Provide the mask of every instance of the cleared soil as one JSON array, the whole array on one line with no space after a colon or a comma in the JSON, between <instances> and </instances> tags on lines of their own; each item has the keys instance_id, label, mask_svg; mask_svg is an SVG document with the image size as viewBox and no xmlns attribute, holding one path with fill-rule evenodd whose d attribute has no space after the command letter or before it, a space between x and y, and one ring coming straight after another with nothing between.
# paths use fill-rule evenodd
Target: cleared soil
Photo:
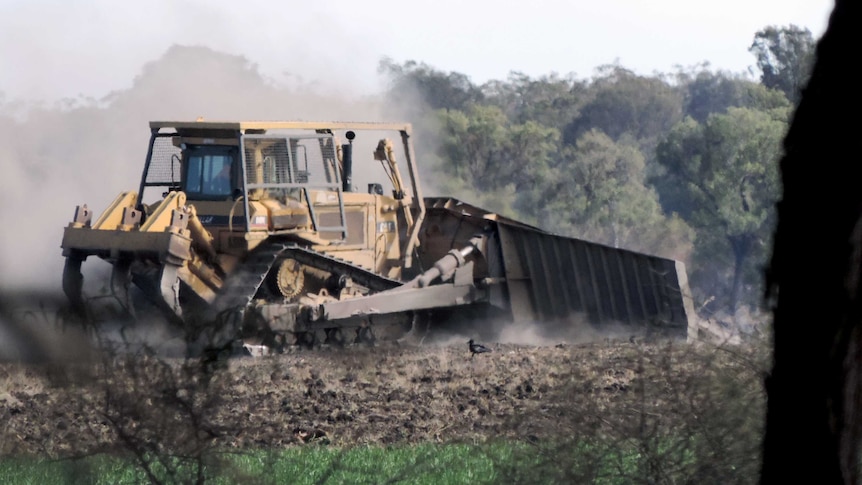
<instances>
[{"instance_id":1,"label":"cleared soil","mask_svg":"<svg viewBox=\"0 0 862 485\"><path fill-rule=\"evenodd\" d=\"M757 362L741 349L719 349L676 341L644 343L606 339L591 343L532 346L485 342L494 352L470 357L465 336L445 344L402 347L397 346L334 348L296 351L270 357L230 359L204 374L199 364L140 356L99 357L89 363L0 364L0 455L35 454L42 456L70 456L161 442L182 448L205 445L233 448L274 448L318 442L345 445L369 444L382 445L428 442L479 442L496 438L537 440L638 424L643 429L644 415L671 428L693 416L723 411L724 380L731 375L736 402L762 404Z\"/></svg>"}]
</instances>

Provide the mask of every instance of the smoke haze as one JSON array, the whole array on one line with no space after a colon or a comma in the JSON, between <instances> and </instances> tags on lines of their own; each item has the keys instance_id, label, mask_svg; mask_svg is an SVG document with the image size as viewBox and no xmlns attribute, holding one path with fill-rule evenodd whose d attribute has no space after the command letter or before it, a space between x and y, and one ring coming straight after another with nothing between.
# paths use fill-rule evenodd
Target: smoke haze
<instances>
[{"instance_id":1,"label":"smoke haze","mask_svg":"<svg viewBox=\"0 0 862 485\"><path fill-rule=\"evenodd\" d=\"M301 7L258 0L231 2L191 0L161 0L121 5L109 0L91 0L75 2L7 0L0 4L0 59L6 65L16 68L0 71L0 91L12 98L53 99L85 97L99 99L114 90L130 88L144 61L158 58L172 45L204 45L220 52L246 56L254 64L267 67L263 75L279 82L285 81L337 85L342 92L359 93L375 92L379 86L374 75L380 43L385 37L380 34L358 35L349 33L349 26L337 23L336 12L347 14L351 9L349 4L305 5Z\"/></svg>"},{"instance_id":2,"label":"smoke haze","mask_svg":"<svg viewBox=\"0 0 862 485\"><path fill-rule=\"evenodd\" d=\"M227 119L261 119L396 121L400 117L393 110L385 111L377 98L351 94L349 77L332 78L332 84L316 83L279 84L263 76L247 58L217 51L207 47L172 45L158 58L142 66L128 89L114 91L97 102L80 98L48 108L42 105L0 104L0 156L4 175L0 183L0 214L5 228L0 245L0 286L59 289L63 261L59 247L63 228L71 220L75 206L87 203L97 216L119 192L137 188L145 158L149 136L148 120Z\"/></svg>"},{"instance_id":3,"label":"smoke haze","mask_svg":"<svg viewBox=\"0 0 862 485\"><path fill-rule=\"evenodd\" d=\"M743 72L754 63L747 49L755 32L764 26L793 24L808 27L817 37L824 31L833 1L731 0L719 3L683 2L679 0L580 2L537 0L528 7L512 2L467 2L451 0L432 2L402 2L395 0L296 2L201 0L154 0L130 3L107 0L3 0L0 7L0 90L10 98L47 99L90 97L98 99L113 90L129 88L142 63L159 57L173 44L206 46L221 52L246 56L268 79L302 79L305 83L344 78L340 86L361 93L376 92L379 87L374 72L380 56L421 60L446 71L468 73L478 83L505 78L511 70L534 76L555 72L588 76L596 66L617 61L644 75L708 61L715 69Z\"/></svg>"}]
</instances>

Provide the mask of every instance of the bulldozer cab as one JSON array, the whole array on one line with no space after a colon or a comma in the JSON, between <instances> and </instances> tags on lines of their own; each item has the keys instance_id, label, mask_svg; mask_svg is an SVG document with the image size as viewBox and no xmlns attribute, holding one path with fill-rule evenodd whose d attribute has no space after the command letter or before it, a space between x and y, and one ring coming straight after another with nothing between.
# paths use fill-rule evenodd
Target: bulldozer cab
<instances>
[{"instance_id":1,"label":"bulldozer cab","mask_svg":"<svg viewBox=\"0 0 862 485\"><path fill-rule=\"evenodd\" d=\"M214 252L241 258L263 241L276 239L315 248L319 251L339 251L339 256L388 274L411 267L425 209L417 176L409 124L267 121L218 122L213 121L150 122L151 137L146 161L138 191L134 193L134 209L141 214L142 224L173 195L180 194L202 227L212 235ZM374 182L392 182L392 192L387 194L380 183L368 183L368 191L358 190L352 177L354 142L371 152L371 157L361 159L360 178L375 177ZM379 135L390 136L395 131L401 138L401 152L396 155L396 146L389 138L381 139L374 150L369 143ZM395 159L403 155L409 172L409 182L402 178ZM377 162L382 167L378 174L365 168Z\"/></svg>"},{"instance_id":2,"label":"bulldozer cab","mask_svg":"<svg viewBox=\"0 0 862 485\"><path fill-rule=\"evenodd\" d=\"M173 191L181 191L197 206L205 225L230 226L232 230L274 232L304 228L319 233L347 239L339 160L336 140L332 132L267 134L263 129L227 129L219 123L199 123L195 125L153 126L149 152L139 192L138 204L141 208L154 189L163 197ZM299 211L308 213L308 227L297 223ZM288 215L277 219L273 217L273 206L276 213ZM266 203L267 210L261 209L257 203Z\"/></svg>"}]
</instances>

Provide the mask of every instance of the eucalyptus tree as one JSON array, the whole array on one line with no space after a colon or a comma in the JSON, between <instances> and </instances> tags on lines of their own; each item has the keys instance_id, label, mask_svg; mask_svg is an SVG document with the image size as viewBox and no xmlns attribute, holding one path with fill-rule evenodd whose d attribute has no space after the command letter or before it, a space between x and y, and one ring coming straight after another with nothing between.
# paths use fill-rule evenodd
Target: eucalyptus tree
<instances>
[{"instance_id":1,"label":"eucalyptus tree","mask_svg":"<svg viewBox=\"0 0 862 485\"><path fill-rule=\"evenodd\" d=\"M506 81L493 80L486 83L481 87L487 103L500 107L511 122L524 123L531 121L560 130L574 119L584 101L587 83L571 75L563 77L554 73L534 78L519 72L511 72Z\"/></svg>"},{"instance_id":2,"label":"eucalyptus tree","mask_svg":"<svg viewBox=\"0 0 862 485\"><path fill-rule=\"evenodd\" d=\"M614 140L619 140L625 135L641 142L642 148L649 149L655 145L651 142L662 136L676 123L682 119L683 97L680 90L659 76L641 76L620 66L613 65L600 68L599 73L593 80L585 94L586 99L577 116L564 130L565 143L574 144L581 135L593 129L598 129Z\"/></svg>"},{"instance_id":3,"label":"eucalyptus tree","mask_svg":"<svg viewBox=\"0 0 862 485\"><path fill-rule=\"evenodd\" d=\"M645 182L645 160L637 146L614 141L599 130L591 130L581 136L573 146L566 147L562 155L562 161L555 166L553 181L545 192L541 212L543 221L556 232L612 246L652 253L681 260L687 259L691 250L694 235L690 228L677 216L664 214L655 191Z\"/></svg>"},{"instance_id":4,"label":"eucalyptus tree","mask_svg":"<svg viewBox=\"0 0 862 485\"><path fill-rule=\"evenodd\" d=\"M667 169L664 176L676 186L674 206L686 209L680 213L698 233L698 246L694 256L693 276L700 287L707 287L707 278L716 277L721 298L735 312L745 286L758 290L748 299L755 300L760 297L761 266L765 261L769 240L775 221L774 205L780 194L777 161L781 153L781 140L786 130L788 111L784 109L765 111L731 107L725 114L712 114L702 124L689 117L674 127L657 147L657 161ZM728 275L716 269L722 267L733 268ZM708 269L720 273L707 275Z\"/></svg>"},{"instance_id":5,"label":"eucalyptus tree","mask_svg":"<svg viewBox=\"0 0 862 485\"><path fill-rule=\"evenodd\" d=\"M767 87L780 90L795 104L799 99L800 92L807 82L815 59L815 42L809 29L791 25L783 27L768 26L756 33L749 50L757 58L757 65L761 72L761 82Z\"/></svg>"},{"instance_id":6,"label":"eucalyptus tree","mask_svg":"<svg viewBox=\"0 0 862 485\"><path fill-rule=\"evenodd\" d=\"M495 106L474 105L465 111L449 110L437 110L437 132L431 135L438 141L436 153L440 168L450 179L442 182L456 195L467 198L475 204L479 200L489 200L488 195L492 194L490 209L506 208L511 216L518 215L533 220L537 214L535 204L551 176L551 167L559 146L560 132L530 120L524 123L511 123L501 109Z\"/></svg>"},{"instance_id":7,"label":"eucalyptus tree","mask_svg":"<svg viewBox=\"0 0 862 485\"><path fill-rule=\"evenodd\" d=\"M463 110L472 104L481 103L484 97L480 88L473 83L467 75L456 72L445 72L423 63L410 60L400 64L396 63L390 59L383 59L378 66L378 72L389 79L389 85L387 97L403 109L413 107L412 111L419 112L426 109L430 110L445 109Z\"/></svg>"},{"instance_id":8,"label":"eucalyptus tree","mask_svg":"<svg viewBox=\"0 0 862 485\"><path fill-rule=\"evenodd\" d=\"M704 123L711 114L726 113L729 107L742 107L760 110L767 110L790 107L790 103L782 91L767 87L740 74L736 74L724 71L711 71L705 68L692 72L678 72L677 77L684 94L684 114L693 118L700 123Z\"/></svg>"}]
</instances>

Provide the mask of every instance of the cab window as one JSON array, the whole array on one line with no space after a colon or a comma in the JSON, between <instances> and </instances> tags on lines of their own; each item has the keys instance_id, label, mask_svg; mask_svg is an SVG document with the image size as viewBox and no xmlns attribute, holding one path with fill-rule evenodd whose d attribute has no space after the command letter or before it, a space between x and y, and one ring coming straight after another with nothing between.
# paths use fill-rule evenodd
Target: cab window
<instances>
[{"instance_id":1,"label":"cab window","mask_svg":"<svg viewBox=\"0 0 862 485\"><path fill-rule=\"evenodd\" d=\"M221 199L230 197L234 190L239 185L234 175L234 167L236 150L230 147L188 147L185 153L185 167L184 190L188 197L192 199Z\"/></svg>"}]
</instances>

